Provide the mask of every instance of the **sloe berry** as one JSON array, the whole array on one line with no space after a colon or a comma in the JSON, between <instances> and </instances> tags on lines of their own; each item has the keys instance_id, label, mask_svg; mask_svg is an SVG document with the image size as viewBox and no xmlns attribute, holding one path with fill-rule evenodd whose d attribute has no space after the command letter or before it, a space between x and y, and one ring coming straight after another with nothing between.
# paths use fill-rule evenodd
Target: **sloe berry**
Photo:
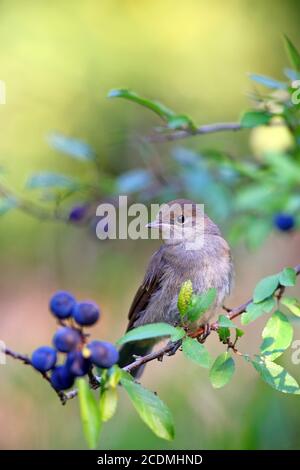
<instances>
[{"instance_id":1,"label":"sloe berry","mask_svg":"<svg viewBox=\"0 0 300 470\"><path fill-rule=\"evenodd\" d=\"M71 387L73 385L74 381L74 377L70 372L68 368L63 365L62 365L55 367L55 368L52 373L51 376L50 380L53 387L58 391L67 389Z\"/></svg>"},{"instance_id":2,"label":"sloe berry","mask_svg":"<svg viewBox=\"0 0 300 470\"><path fill-rule=\"evenodd\" d=\"M91 352L91 356L90 358L92 363L101 368L109 368L118 362L119 354L115 346L108 342L100 341L95 340L88 344L87 347Z\"/></svg>"},{"instance_id":3,"label":"sloe berry","mask_svg":"<svg viewBox=\"0 0 300 470\"><path fill-rule=\"evenodd\" d=\"M69 352L76 348L76 346L80 343L81 339L81 337L79 333L75 329L68 327L62 327L58 329L53 338L53 343L56 348L60 351L63 352Z\"/></svg>"},{"instance_id":4,"label":"sloe berry","mask_svg":"<svg viewBox=\"0 0 300 470\"><path fill-rule=\"evenodd\" d=\"M289 231L293 229L295 225L295 220L293 216L293 215L285 213L279 213L275 215L274 219L274 223L277 228L282 231Z\"/></svg>"},{"instance_id":5,"label":"sloe berry","mask_svg":"<svg viewBox=\"0 0 300 470\"><path fill-rule=\"evenodd\" d=\"M76 301L74 297L68 292L64 291L60 291L56 293L55 293L50 300L50 309L54 315L60 319L64 319L70 317L72 313L72 311L76 303Z\"/></svg>"},{"instance_id":6,"label":"sloe berry","mask_svg":"<svg viewBox=\"0 0 300 470\"><path fill-rule=\"evenodd\" d=\"M31 362L34 367L41 372L45 372L51 369L55 366L57 358L57 355L55 349L51 347L47 346L42 346L37 349L32 353Z\"/></svg>"},{"instance_id":7,"label":"sloe berry","mask_svg":"<svg viewBox=\"0 0 300 470\"><path fill-rule=\"evenodd\" d=\"M100 313L98 306L95 303L87 301L77 303L76 304L73 310L73 316L76 321L79 325L86 326L90 326L94 324L99 319Z\"/></svg>"},{"instance_id":8,"label":"sloe berry","mask_svg":"<svg viewBox=\"0 0 300 470\"><path fill-rule=\"evenodd\" d=\"M79 351L75 351L68 354L67 359L65 363L65 366L70 372L73 376L83 376L87 374L91 365L91 363L89 359L83 357L82 353Z\"/></svg>"}]
</instances>

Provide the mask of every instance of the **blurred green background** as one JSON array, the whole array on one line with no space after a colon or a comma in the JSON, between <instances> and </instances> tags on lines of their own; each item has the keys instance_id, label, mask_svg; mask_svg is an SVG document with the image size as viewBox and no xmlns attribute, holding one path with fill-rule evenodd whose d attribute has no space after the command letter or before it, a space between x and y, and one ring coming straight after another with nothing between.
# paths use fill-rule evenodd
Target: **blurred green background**
<instances>
[{"instance_id":1,"label":"blurred green background","mask_svg":"<svg viewBox=\"0 0 300 470\"><path fill-rule=\"evenodd\" d=\"M258 72L281 79L281 70L287 64L281 34L286 32L299 46L299 2L273 0L213 1L189 0L183 2L167 0L75 0L31 1L1 0L0 5L0 79L6 81L7 103L0 106L0 163L7 182L22 193L27 177L35 171L47 170L89 177L90 166L64 157L49 147L46 137L53 130L86 140L97 152L102 170L112 175L145 165L133 137L149 133L158 120L150 113L124 101L110 101L105 98L109 89L121 86L129 87L147 96L159 99L174 109L191 114L197 123L237 120L248 104L246 93L253 88L247 77L247 72ZM57 289L69 289L79 298L92 298L100 304L103 314L101 322L94 328L93 337L115 341L123 334L130 302L141 279L148 259L157 243L149 241L117 241L99 242L88 229L37 220L17 210L0 219L1 263L0 303L0 338L15 351L26 352L50 342L56 324L47 311L48 298ZM155 448L198 449L299 448L300 432L300 406L298 397L287 397L268 388L241 359L233 382L225 390L214 391L207 380L207 372L188 364L178 355L162 364L153 362L146 370L143 382L162 397L174 414L177 433L174 442L167 443L156 438L139 419L122 393L117 416L104 428L100 448L113 449ZM85 448L75 399L62 409L53 391L31 370L9 359L8 364L0 367L0 447L4 449L24 449ZM261 277L300 261L300 236L296 233L288 236L273 234L257 252L251 254L243 247L235 249L236 286L228 305L238 305L249 297L255 284ZM209 145L235 153L249 152L247 133L233 134L228 133L192 138L184 144L199 150ZM247 328L247 333L241 341L241 350L255 352L260 342L259 333L264 321ZM168 164L173 144L160 144L155 147L161 159ZM300 369L292 365L288 351L283 357L289 369L299 380ZM209 347L214 353L221 348L216 338L210 338Z\"/></svg>"}]
</instances>

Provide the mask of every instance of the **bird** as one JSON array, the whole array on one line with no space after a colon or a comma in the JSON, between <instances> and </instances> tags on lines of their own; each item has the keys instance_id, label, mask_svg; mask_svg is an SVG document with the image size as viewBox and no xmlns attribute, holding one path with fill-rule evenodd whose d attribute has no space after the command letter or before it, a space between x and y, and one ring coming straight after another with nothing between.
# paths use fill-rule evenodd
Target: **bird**
<instances>
[{"instance_id":1,"label":"bird","mask_svg":"<svg viewBox=\"0 0 300 470\"><path fill-rule=\"evenodd\" d=\"M191 325L191 328L205 327L216 314L218 309L223 306L224 298L230 294L233 281L233 263L229 245L222 236L219 227L203 212L203 206L188 199L177 199L162 205L154 221L147 224L147 228L159 230L163 243L150 259L144 278L133 299L128 316L129 322L126 332L139 326L153 323L164 322L175 326L179 323L180 317L177 305L178 295L182 284L186 281L191 280L194 294L201 294L212 288L216 288L216 298L214 303L201 319L201 325ZM123 345L119 352L119 366L123 367L133 362L137 356L144 356L149 353L157 342L157 338L130 342ZM143 372L144 364L131 372L135 378L139 378Z\"/></svg>"}]
</instances>

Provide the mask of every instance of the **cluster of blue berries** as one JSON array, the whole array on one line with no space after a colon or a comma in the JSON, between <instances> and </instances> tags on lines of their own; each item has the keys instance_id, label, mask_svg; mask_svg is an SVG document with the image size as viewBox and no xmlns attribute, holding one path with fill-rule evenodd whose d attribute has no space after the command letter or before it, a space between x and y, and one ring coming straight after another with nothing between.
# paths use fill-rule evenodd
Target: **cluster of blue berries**
<instances>
[{"instance_id":1,"label":"cluster of blue berries","mask_svg":"<svg viewBox=\"0 0 300 470\"><path fill-rule=\"evenodd\" d=\"M60 291L53 295L49 303L50 310L62 325L55 333L53 339L53 347L47 346L40 347L34 351L31 358L31 362L34 368L43 373L51 372L50 380L53 387L58 391L65 390L73 386L75 378L86 375L94 365L100 368L109 368L118 362L119 356L117 349L110 343L96 340L86 343L86 336L83 331L83 327L94 325L98 320L100 316L100 311L95 303L87 301L79 302L69 293L64 291ZM58 353L66 354L63 364L58 364Z\"/></svg>"}]
</instances>

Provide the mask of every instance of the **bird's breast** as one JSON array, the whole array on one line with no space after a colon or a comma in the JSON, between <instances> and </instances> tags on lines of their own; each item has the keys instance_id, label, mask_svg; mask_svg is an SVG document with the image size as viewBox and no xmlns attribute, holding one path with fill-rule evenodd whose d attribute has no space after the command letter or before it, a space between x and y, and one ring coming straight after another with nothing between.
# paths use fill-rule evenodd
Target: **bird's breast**
<instances>
[{"instance_id":1,"label":"bird's breast","mask_svg":"<svg viewBox=\"0 0 300 470\"><path fill-rule=\"evenodd\" d=\"M140 324L163 321L169 323L174 324L179 321L179 314L177 306L177 301L180 288L183 282L187 280L192 280L194 294L201 294L212 288L216 288L217 292L217 296L216 301L213 307L201 320L206 321L212 317L216 311L216 309L222 305L225 297L229 294L232 274L232 268L229 251L227 256L219 256L206 254L195 252L190 252L184 259L177 256L167 258L161 278L161 281L158 289L152 296L145 312L141 319Z\"/></svg>"}]
</instances>

